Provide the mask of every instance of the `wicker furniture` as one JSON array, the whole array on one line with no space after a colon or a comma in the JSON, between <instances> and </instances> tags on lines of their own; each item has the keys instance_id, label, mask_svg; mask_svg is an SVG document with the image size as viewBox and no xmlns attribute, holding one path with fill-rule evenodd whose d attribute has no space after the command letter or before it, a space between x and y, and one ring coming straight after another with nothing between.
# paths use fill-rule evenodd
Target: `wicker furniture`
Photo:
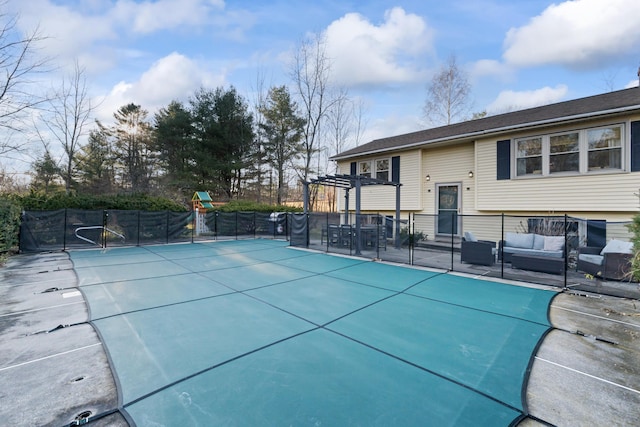
<instances>
[{"instance_id":1,"label":"wicker furniture","mask_svg":"<svg viewBox=\"0 0 640 427\"><path fill-rule=\"evenodd\" d=\"M631 262L633 255L631 252L631 245L626 242L628 244L622 248L612 248L606 250L607 246L611 246L611 241L606 247L583 247L579 248L577 266L577 270L606 279L622 280L627 279L631 266Z\"/></svg>"}]
</instances>

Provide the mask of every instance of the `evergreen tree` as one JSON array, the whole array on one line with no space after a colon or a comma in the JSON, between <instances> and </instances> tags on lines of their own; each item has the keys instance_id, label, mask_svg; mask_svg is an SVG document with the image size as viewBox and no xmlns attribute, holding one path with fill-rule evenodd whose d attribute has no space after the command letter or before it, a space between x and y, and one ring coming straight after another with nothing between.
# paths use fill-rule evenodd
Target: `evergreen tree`
<instances>
[{"instance_id":1,"label":"evergreen tree","mask_svg":"<svg viewBox=\"0 0 640 427\"><path fill-rule=\"evenodd\" d=\"M284 86L270 88L266 103L261 110L265 122L260 125L264 136L265 153L269 162L276 171L278 176L277 203L281 204L284 198L285 186L285 167L301 155L303 148L301 144L305 120L297 114L297 104L292 101L288 89Z\"/></svg>"}]
</instances>

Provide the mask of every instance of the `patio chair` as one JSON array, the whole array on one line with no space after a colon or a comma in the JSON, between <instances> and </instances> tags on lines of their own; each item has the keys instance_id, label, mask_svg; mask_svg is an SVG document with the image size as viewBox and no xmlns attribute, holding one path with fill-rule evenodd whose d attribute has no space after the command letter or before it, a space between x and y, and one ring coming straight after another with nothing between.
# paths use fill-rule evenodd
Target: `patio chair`
<instances>
[{"instance_id":1,"label":"patio chair","mask_svg":"<svg viewBox=\"0 0 640 427\"><path fill-rule=\"evenodd\" d=\"M474 235L470 232L465 232L461 245L461 262L472 264L490 266L495 263L496 253L496 242L493 241L481 240L476 239Z\"/></svg>"},{"instance_id":2,"label":"patio chair","mask_svg":"<svg viewBox=\"0 0 640 427\"><path fill-rule=\"evenodd\" d=\"M577 270L579 271L606 279L621 280L629 279L629 274L631 267L631 263L633 256L632 249L634 245L630 242L625 242L613 239L604 247L582 247L578 248L578 253Z\"/></svg>"}]
</instances>

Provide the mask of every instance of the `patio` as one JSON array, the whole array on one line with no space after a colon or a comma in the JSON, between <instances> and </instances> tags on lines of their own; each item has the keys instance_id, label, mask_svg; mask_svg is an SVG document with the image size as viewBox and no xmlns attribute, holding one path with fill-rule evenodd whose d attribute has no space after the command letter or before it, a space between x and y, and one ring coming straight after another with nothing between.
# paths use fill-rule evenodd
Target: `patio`
<instances>
[{"instance_id":1,"label":"patio","mask_svg":"<svg viewBox=\"0 0 640 427\"><path fill-rule=\"evenodd\" d=\"M502 263L498 261L490 266L470 264L461 262L460 247L460 242L431 241L422 242L410 251L408 246L394 247L393 242L388 241L386 247L380 247L362 246L360 257L396 263L437 269L506 280L533 283L550 286L626 298L640 299L640 284L627 281L606 280L590 276L571 267L567 269L566 274L553 274L516 268L510 263ZM324 241L311 239L309 249L344 255L356 256L354 245L331 245Z\"/></svg>"}]
</instances>

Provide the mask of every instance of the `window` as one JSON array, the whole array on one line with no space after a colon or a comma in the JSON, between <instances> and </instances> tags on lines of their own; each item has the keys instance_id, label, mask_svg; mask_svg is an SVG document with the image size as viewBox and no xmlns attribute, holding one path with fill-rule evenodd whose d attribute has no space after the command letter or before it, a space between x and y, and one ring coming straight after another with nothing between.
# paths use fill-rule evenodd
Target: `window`
<instances>
[{"instance_id":1,"label":"window","mask_svg":"<svg viewBox=\"0 0 640 427\"><path fill-rule=\"evenodd\" d=\"M359 163L359 175L371 178L371 162L369 161L364 161Z\"/></svg>"},{"instance_id":2,"label":"window","mask_svg":"<svg viewBox=\"0 0 640 427\"><path fill-rule=\"evenodd\" d=\"M580 158L579 141L579 133L571 133L567 134L554 135L550 137L549 173L570 172L579 172L579 162Z\"/></svg>"},{"instance_id":3,"label":"window","mask_svg":"<svg viewBox=\"0 0 640 427\"><path fill-rule=\"evenodd\" d=\"M621 169L621 152L622 148L621 137L621 126L593 129L587 131L588 139L588 170L613 169Z\"/></svg>"},{"instance_id":4,"label":"window","mask_svg":"<svg viewBox=\"0 0 640 427\"><path fill-rule=\"evenodd\" d=\"M515 153L516 177L589 173L590 171L607 170L623 170L623 125L613 125L600 128L587 129L563 133L524 138L515 140Z\"/></svg>"},{"instance_id":5,"label":"window","mask_svg":"<svg viewBox=\"0 0 640 427\"><path fill-rule=\"evenodd\" d=\"M517 148L517 175L519 176L532 174L537 175L542 174L542 138L532 138L528 139L516 140Z\"/></svg>"},{"instance_id":6,"label":"window","mask_svg":"<svg viewBox=\"0 0 640 427\"><path fill-rule=\"evenodd\" d=\"M382 159L380 160L376 160L376 178L380 180L383 180L388 181L389 179L389 159Z\"/></svg>"},{"instance_id":7,"label":"window","mask_svg":"<svg viewBox=\"0 0 640 427\"><path fill-rule=\"evenodd\" d=\"M374 177L378 179L388 181L391 175L391 163L389 157L384 159L378 159L374 160L362 161L358 163L358 174L369 178Z\"/></svg>"}]
</instances>

